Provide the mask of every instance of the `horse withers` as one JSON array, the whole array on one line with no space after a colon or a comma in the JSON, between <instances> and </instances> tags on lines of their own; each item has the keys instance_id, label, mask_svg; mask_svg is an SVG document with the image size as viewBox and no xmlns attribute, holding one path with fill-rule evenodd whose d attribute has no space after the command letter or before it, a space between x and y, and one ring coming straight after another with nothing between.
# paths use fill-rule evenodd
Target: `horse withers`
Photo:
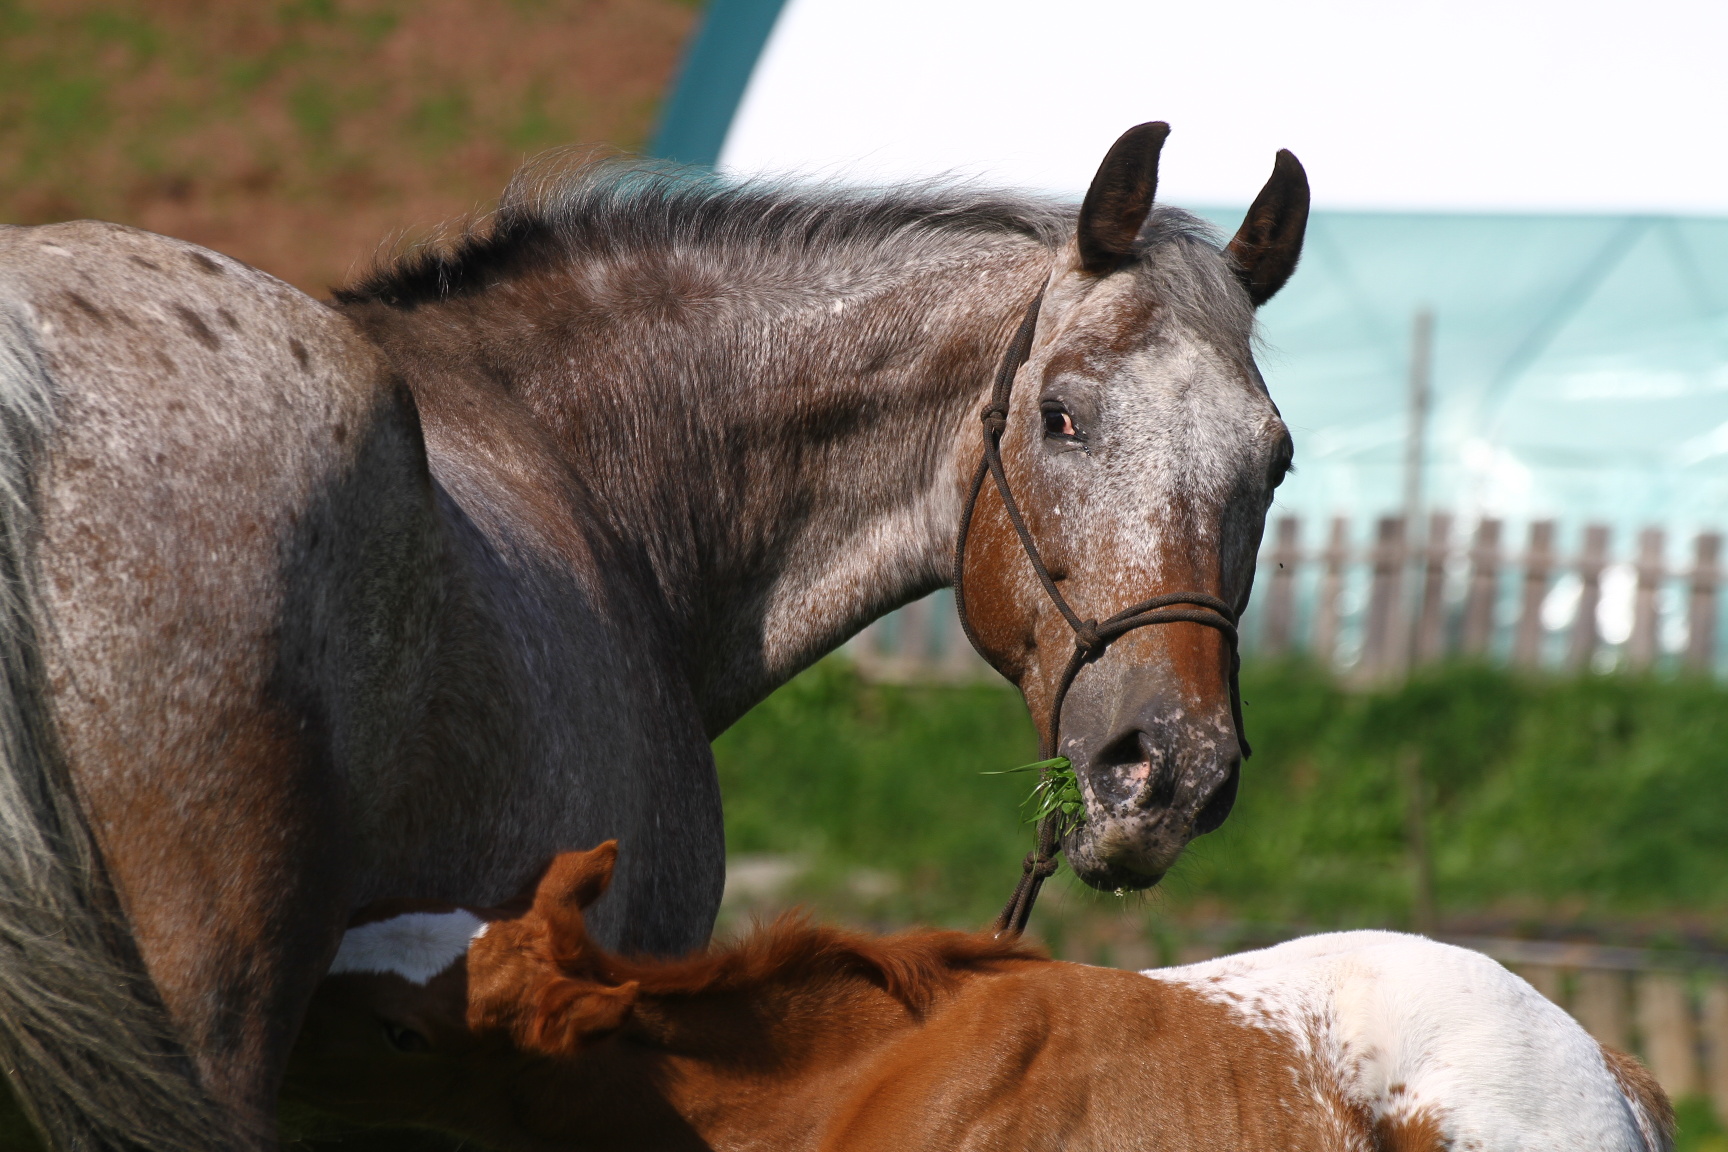
<instances>
[{"instance_id":1,"label":"horse withers","mask_svg":"<svg viewBox=\"0 0 1728 1152\"><path fill-rule=\"evenodd\" d=\"M919 1149L1270 1149L1381 1152L1657 1152L1671 1144L1672 1112L1659 1087L1633 1058L1602 1046L1525 982L1480 954L1402 934L1363 931L1316 936L1196 965L1134 973L1050 961L1014 939L931 931L881 939L785 919L738 943L672 961L624 958L594 943L582 912L604 892L617 849L611 844L557 858L527 907L486 910L395 903L362 915L317 994L289 1074L298 1094L347 1117L436 1127L508 1152L688 1149L850 1152L912 1152Z\"/></svg>"},{"instance_id":2,"label":"horse withers","mask_svg":"<svg viewBox=\"0 0 1728 1152\"><path fill-rule=\"evenodd\" d=\"M396 893L486 907L520 890L557 851L622 835L635 847L589 927L607 946L677 956L707 939L723 888L724 832L709 740L783 682L883 613L946 583L996 366L1033 298L1044 303L1002 421L1004 472L1065 602L1090 619L1168 592L1245 605L1264 516L1291 444L1252 359L1253 312L1295 268L1307 211L1306 178L1285 154L1232 241L1153 199L1164 127L1134 129L1109 153L1083 206L938 185L873 192L744 182L622 161L528 170L484 225L385 265L323 304L219 254L130 229L90 222L0 230L0 1067L60 1147L208 1152L270 1147L277 1086L301 1016L355 909ZM993 488L979 499L963 575L975 634L1079 773L1088 813L1066 845L1081 876L1108 888L1154 884L1188 840L1224 819L1238 778L1225 637L1196 623L1174 623L1121 637L1080 669L1058 726L1050 708L1074 639L1031 570Z\"/></svg>"}]
</instances>

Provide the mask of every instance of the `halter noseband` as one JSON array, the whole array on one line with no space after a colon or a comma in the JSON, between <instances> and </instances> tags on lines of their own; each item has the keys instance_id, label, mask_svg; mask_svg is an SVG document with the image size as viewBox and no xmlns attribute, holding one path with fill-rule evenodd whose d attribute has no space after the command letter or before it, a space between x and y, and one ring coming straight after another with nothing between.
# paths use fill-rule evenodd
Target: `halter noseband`
<instances>
[{"instance_id":1,"label":"halter noseband","mask_svg":"<svg viewBox=\"0 0 1728 1152\"><path fill-rule=\"evenodd\" d=\"M1223 635L1231 651L1229 682L1232 718L1241 756L1251 755L1244 731L1239 688L1239 660L1236 610L1218 598L1204 593L1172 593L1146 599L1102 620L1081 620L1049 574L1010 490L1001 458L1000 443L1006 428L1011 393L1018 370L1029 358L1044 292L1042 288L1029 304L995 377L991 400L982 411L983 452L968 492L957 535L954 577L955 603L962 629L975 650L994 666L969 620L964 593L965 553L973 517L986 475L991 476L1029 562L1044 591L1074 633L1076 644L1057 687L1041 746L1040 759L1054 758L1063 701L1082 666L1100 657L1111 642L1133 630L1150 625L1184 622L1208 626ZM1060 842L1056 813L1039 821L1035 850L1025 857L1020 881L996 923L997 934L1022 934L1044 880L1056 872Z\"/></svg>"}]
</instances>

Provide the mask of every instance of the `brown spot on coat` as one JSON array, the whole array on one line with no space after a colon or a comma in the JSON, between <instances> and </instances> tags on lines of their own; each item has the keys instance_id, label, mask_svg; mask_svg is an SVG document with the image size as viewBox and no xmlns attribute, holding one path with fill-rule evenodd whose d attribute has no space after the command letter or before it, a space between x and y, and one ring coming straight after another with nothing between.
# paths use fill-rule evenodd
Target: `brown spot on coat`
<instances>
[{"instance_id":1,"label":"brown spot on coat","mask_svg":"<svg viewBox=\"0 0 1728 1152\"><path fill-rule=\"evenodd\" d=\"M220 339L199 314L183 305L175 304L174 310L191 334L207 347L213 350L220 347Z\"/></svg>"},{"instance_id":2,"label":"brown spot on coat","mask_svg":"<svg viewBox=\"0 0 1728 1152\"><path fill-rule=\"evenodd\" d=\"M1670 1099L1650 1072L1635 1057L1607 1045L1600 1045L1604 1062L1622 1091L1645 1115L1655 1126L1664 1148L1671 1147L1676 1129L1676 1119Z\"/></svg>"},{"instance_id":3,"label":"brown spot on coat","mask_svg":"<svg viewBox=\"0 0 1728 1152\"><path fill-rule=\"evenodd\" d=\"M160 271L160 265L146 258L134 255L127 257L131 262L137 265L153 271Z\"/></svg>"},{"instance_id":4,"label":"brown spot on coat","mask_svg":"<svg viewBox=\"0 0 1728 1152\"><path fill-rule=\"evenodd\" d=\"M1374 1125L1375 1147L1378 1152L1447 1152L1452 1147L1436 1112L1430 1107L1421 1107L1409 1112L1382 1116Z\"/></svg>"},{"instance_id":5,"label":"brown spot on coat","mask_svg":"<svg viewBox=\"0 0 1728 1152\"><path fill-rule=\"evenodd\" d=\"M230 310L224 307L217 309L217 315L228 328L232 331L238 331L240 327L238 320Z\"/></svg>"},{"instance_id":6,"label":"brown spot on coat","mask_svg":"<svg viewBox=\"0 0 1728 1152\"><path fill-rule=\"evenodd\" d=\"M194 265L202 271L212 275L225 275L225 270L221 264L202 252L192 251L189 256Z\"/></svg>"},{"instance_id":7,"label":"brown spot on coat","mask_svg":"<svg viewBox=\"0 0 1728 1152\"><path fill-rule=\"evenodd\" d=\"M296 338L289 338L289 349L298 366L304 371L309 369L309 355L303 343Z\"/></svg>"},{"instance_id":8,"label":"brown spot on coat","mask_svg":"<svg viewBox=\"0 0 1728 1152\"><path fill-rule=\"evenodd\" d=\"M67 300L75 307L96 322L105 326L108 322L108 318L104 312L79 293L69 291L65 293Z\"/></svg>"}]
</instances>

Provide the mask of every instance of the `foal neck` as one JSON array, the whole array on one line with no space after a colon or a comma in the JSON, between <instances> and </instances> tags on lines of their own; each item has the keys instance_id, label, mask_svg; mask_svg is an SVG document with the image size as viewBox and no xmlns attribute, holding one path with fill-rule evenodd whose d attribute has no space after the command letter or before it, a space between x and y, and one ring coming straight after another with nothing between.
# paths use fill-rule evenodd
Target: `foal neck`
<instances>
[{"instance_id":1,"label":"foal neck","mask_svg":"<svg viewBox=\"0 0 1728 1152\"><path fill-rule=\"evenodd\" d=\"M1044 961L1043 954L1020 943L956 932L929 932L879 939L784 921L741 946L717 954L669 964L622 965L611 975L641 982L642 993L631 1023L614 1043L648 1058L639 1066L640 1078L663 1086L663 1101L707 1146L718 1151L756 1147L797 1148L815 1138L854 1079L864 1074L872 1057L971 982L1019 964ZM602 1049L583 1061L589 1068L618 1066L617 1055ZM674 1129L660 1112L652 1127L663 1136ZM572 1132L588 1130L588 1119L572 1116Z\"/></svg>"}]
</instances>

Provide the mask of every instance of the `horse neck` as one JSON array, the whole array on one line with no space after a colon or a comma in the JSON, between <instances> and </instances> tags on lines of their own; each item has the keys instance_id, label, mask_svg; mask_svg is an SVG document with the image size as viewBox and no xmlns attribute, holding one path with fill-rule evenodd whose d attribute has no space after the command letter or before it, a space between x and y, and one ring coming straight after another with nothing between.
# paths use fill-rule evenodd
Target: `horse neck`
<instances>
[{"instance_id":1,"label":"horse neck","mask_svg":"<svg viewBox=\"0 0 1728 1152\"><path fill-rule=\"evenodd\" d=\"M707 294L668 287L695 274L670 262L629 272L580 262L561 272L579 316L580 356L548 345L527 399L606 514L625 548L645 559L709 731L716 734L779 685L871 620L948 582L963 480L978 449L976 412L1014 324L1049 269L1050 249L1023 235L931 236L900 254L850 253L851 267L788 255L714 261Z\"/></svg>"}]
</instances>

